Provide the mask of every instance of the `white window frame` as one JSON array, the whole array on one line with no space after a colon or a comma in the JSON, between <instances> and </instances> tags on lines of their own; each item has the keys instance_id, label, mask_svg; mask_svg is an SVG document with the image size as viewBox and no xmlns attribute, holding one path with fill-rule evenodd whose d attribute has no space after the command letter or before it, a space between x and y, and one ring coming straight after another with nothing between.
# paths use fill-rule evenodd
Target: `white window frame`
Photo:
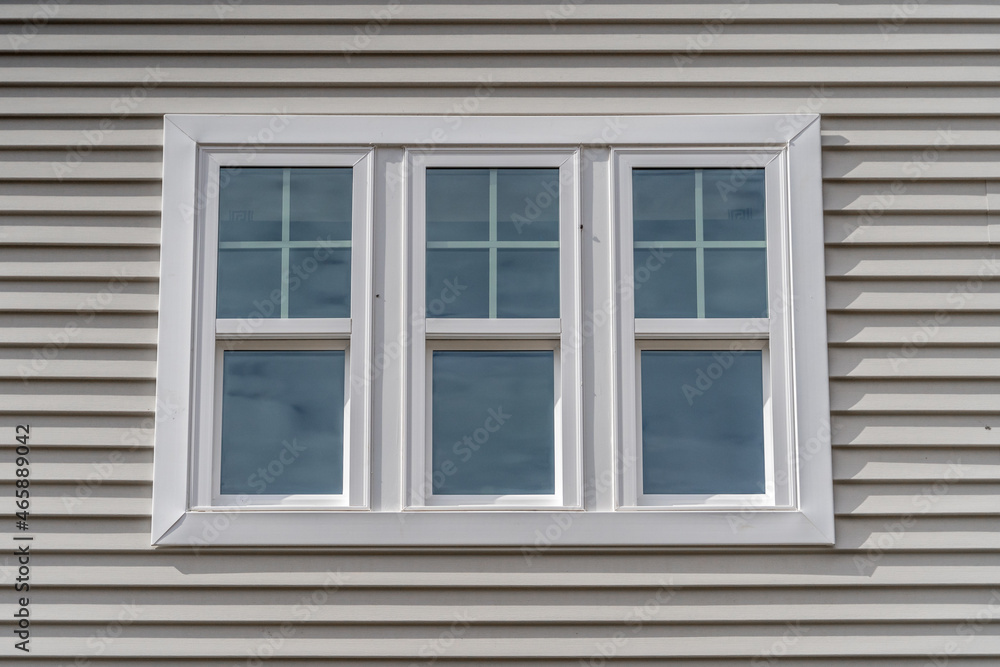
<instances>
[{"instance_id":1,"label":"white window frame","mask_svg":"<svg viewBox=\"0 0 1000 667\"><path fill-rule=\"evenodd\" d=\"M621 357L621 414L634 416L622 423L620 508L636 510L681 508L694 509L795 508L795 462L792 455L791 412L787 409L789 320L784 308L789 291L790 259L788 252L788 208L785 203L786 150L749 148L739 151L711 149L630 149L613 151L617 200L619 284L631 285L634 293L632 172L636 169L699 169L726 168L764 170L765 185L768 318L704 318L704 294L700 274L698 300L701 317L668 319L636 318L633 298L620 299L622 345L628 347L630 339L635 353ZM763 405L765 476L766 489L760 494L669 495L641 493L642 455L640 360L642 350L725 350L733 346L763 350ZM700 212L696 212L696 228L700 227Z\"/></svg>"},{"instance_id":2,"label":"white window frame","mask_svg":"<svg viewBox=\"0 0 1000 667\"><path fill-rule=\"evenodd\" d=\"M834 539L826 335L819 127L817 115L549 117L318 116L166 116L152 540L156 546L246 546L441 547L488 546L521 548L526 555L553 547L832 544ZM627 506L623 501L623 455L627 428L635 429L635 410L626 410L625 391L635 392L635 373L625 382L624 368L643 345L680 345L697 333L714 342L732 340L732 330L664 333L623 317L623 304L631 297L622 277L620 220L614 155L626 151L708 153L772 152L785 166L780 186L787 254L785 355L784 403L793 417L789 422L791 501L763 506L735 503L719 507ZM415 511L411 495L411 447L425 432L414 433L413 410L419 390L413 368L427 363L427 348L469 340L470 332L454 319L413 323L413 308L424 304L423 283L412 285L412 177L409 160L463 151L479 153L531 152L577 154L573 192L560 202L578 208L573 297L560 300L579 309L568 321L564 311L558 333L547 325L529 334L516 322L497 320L496 330L473 332L473 343L530 344L557 340L563 369L567 350L575 354L578 432L579 505L571 497L560 506L487 508L423 507ZM352 400L360 393L366 412L350 426L363 429L368 484L364 503L338 507L305 501L301 504L214 506L198 499L205 438L198 419L214 409L202 383L214 370L216 335L231 335L225 326L206 329L204 243L208 155L228 152L256 166L267 155L324 156L341 152L368 155L367 226L351 240L366 243L365 288L353 282L351 327L319 324L292 332L285 323L261 339L285 345L315 340L335 348L349 338ZM777 344L772 326L767 342L773 358ZM561 257L571 250L561 236Z\"/></svg>"},{"instance_id":3,"label":"white window frame","mask_svg":"<svg viewBox=\"0 0 1000 667\"><path fill-rule=\"evenodd\" d=\"M573 510L582 508L581 491L580 394L581 358L570 336L578 327L580 296L579 151L575 149L548 150L506 149L444 149L430 153L421 150L407 151L407 174L410 184L408 212L409 252L410 317L413 351L410 381L410 431L407 467L409 471L405 510L457 510L552 509ZM430 168L555 168L559 170L559 292L560 310L558 318L435 318L426 313L426 170ZM555 352L555 493L548 495L434 495L431 488L432 462L431 433L432 353L444 349L510 350L547 349Z\"/></svg>"}]
</instances>

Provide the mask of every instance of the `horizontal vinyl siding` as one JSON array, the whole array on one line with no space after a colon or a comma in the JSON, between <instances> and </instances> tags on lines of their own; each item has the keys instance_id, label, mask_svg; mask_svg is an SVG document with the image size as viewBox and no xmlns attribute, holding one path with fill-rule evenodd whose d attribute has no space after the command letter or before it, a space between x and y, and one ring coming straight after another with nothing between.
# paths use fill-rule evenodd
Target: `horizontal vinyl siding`
<instances>
[{"instance_id":1,"label":"horizontal vinyl siding","mask_svg":"<svg viewBox=\"0 0 1000 667\"><path fill-rule=\"evenodd\" d=\"M1000 6L987 3L497 3L371 4L5 3L0 12L0 429L32 423L33 552L31 665L56 666L84 654L92 664L219 665L248 664L261 657L272 666L326 664L405 665L438 657L466 664L649 664L671 656L680 664L736 666L783 656L782 664L830 667L847 662L885 667L935 664L994 667L1000 647L1000 263ZM837 543L834 549L618 549L554 551L526 560L520 553L491 550L152 550L149 545L163 113L785 113L808 110L822 114L827 291ZM0 494L13 495L11 437L3 437ZM3 556L0 583L8 587L15 572L13 557ZM0 655L13 655L8 612Z\"/></svg>"}]
</instances>

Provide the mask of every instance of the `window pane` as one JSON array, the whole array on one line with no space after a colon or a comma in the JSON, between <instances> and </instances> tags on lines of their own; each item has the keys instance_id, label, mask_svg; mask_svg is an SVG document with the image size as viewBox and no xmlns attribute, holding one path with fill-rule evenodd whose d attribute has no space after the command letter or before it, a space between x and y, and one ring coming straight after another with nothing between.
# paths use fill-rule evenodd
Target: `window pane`
<instances>
[{"instance_id":1,"label":"window pane","mask_svg":"<svg viewBox=\"0 0 1000 667\"><path fill-rule=\"evenodd\" d=\"M765 491L762 368L762 351L641 351L642 489L645 494L761 494Z\"/></svg>"},{"instance_id":2,"label":"window pane","mask_svg":"<svg viewBox=\"0 0 1000 667\"><path fill-rule=\"evenodd\" d=\"M768 305L767 292L766 251L762 249L705 249L705 304L707 317L767 317Z\"/></svg>"},{"instance_id":3,"label":"window pane","mask_svg":"<svg viewBox=\"0 0 1000 667\"><path fill-rule=\"evenodd\" d=\"M345 318L350 316L350 278L353 168L221 168L220 173L220 190L217 316L221 318L263 317L268 318L308 317L317 318Z\"/></svg>"},{"instance_id":4,"label":"window pane","mask_svg":"<svg viewBox=\"0 0 1000 667\"><path fill-rule=\"evenodd\" d=\"M426 282L427 316L446 318L451 317L484 318L489 316L489 250L442 249L444 250L427 250Z\"/></svg>"},{"instance_id":5,"label":"window pane","mask_svg":"<svg viewBox=\"0 0 1000 667\"><path fill-rule=\"evenodd\" d=\"M766 237L765 188L763 169L704 169L703 175L704 219L704 238L708 241L764 241Z\"/></svg>"},{"instance_id":6,"label":"window pane","mask_svg":"<svg viewBox=\"0 0 1000 667\"><path fill-rule=\"evenodd\" d=\"M283 168L226 168L220 169L219 196L219 242L246 241L281 241L283 187Z\"/></svg>"},{"instance_id":7,"label":"window pane","mask_svg":"<svg viewBox=\"0 0 1000 667\"><path fill-rule=\"evenodd\" d=\"M219 250L218 263L217 318L236 318L279 317L281 304L281 281L282 265L281 250L237 250Z\"/></svg>"},{"instance_id":8,"label":"window pane","mask_svg":"<svg viewBox=\"0 0 1000 667\"><path fill-rule=\"evenodd\" d=\"M221 465L221 493L226 494L341 494L343 485L345 353L341 351L225 351L223 362L223 387Z\"/></svg>"},{"instance_id":9,"label":"window pane","mask_svg":"<svg viewBox=\"0 0 1000 667\"><path fill-rule=\"evenodd\" d=\"M542 317L559 318L559 263L558 250L498 250L497 301L497 310L500 317L538 318Z\"/></svg>"},{"instance_id":10,"label":"window pane","mask_svg":"<svg viewBox=\"0 0 1000 667\"><path fill-rule=\"evenodd\" d=\"M304 168L290 169L290 241L351 241L352 212L353 169L348 167L338 168Z\"/></svg>"},{"instance_id":11,"label":"window pane","mask_svg":"<svg viewBox=\"0 0 1000 667\"><path fill-rule=\"evenodd\" d=\"M635 308L637 318L761 317L767 315L765 178L763 169L633 169L632 174L633 200Z\"/></svg>"},{"instance_id":12,"label":"window pane","mask_svg":"<svg viewBox=\"0 0 1000 667\"><path fill-rule=\"evenodd\" d=\"M559 169L427 169L426 216L427 233L426 266L426 304L429 317L503 318L512 317L559 317Z\"/></svg>"},{"instance_id":13,"label":"window pane","mask_svg":"<svg viewBox=\"0 0 1000 667\"><path fill-rule=\"evenodd\" d=\"M553 494L555 485L554 442L554 351L434 351L432 366L432 489L434 494L446 495L467 494Z\"/></svg>"},{"instance_id":14,"label":"window pane","mask_svg":"<svg viewBox=\"0 0 1000 667\"><path fill-rule=\"evenodd\" d=\"M498 239L505 241L559 241L559 169L497 169L497 207Z\"/></svg>"},{"instance_id":15,"label":"window pane","mask_svg":"<svg viewBox=\"0 0 1000 667\"><path fill-rule=\"evenodd\" d=\"M637 169L632 171L634 237L636 241L695 241L695 171L691 169Z\"/></svg>"},{"instance_id":16,"label":"window pane","mask_svg":"<svg viewBox=\"0 0 1000 667\"><path fill-rule=\"evenodd\" d=\"M490 169L426 169L426 237L428 241L485 241L489 239L490 201Z\"/></svg>"},{"instance_id":17,"label":"window pane","mask_svg":"<svg viewBox=\"0 0 1000 667\"><path fill-rule=\"evenodd\" d=\"M635 317L640 318L692 318L697 316L696 263L696 251L692 249L674 250L654 248L656 249L636 249L634 253Z\"/></svg>"},{"instance_id":18,"label":"window pane","mask_svg":"<svg viewBox=\"0 0 1000 667\"><path fill-rule=\"evenodd\" d=\"M350 294L351 282L350 267L351 253L350 249L337 249L319 248L317 249L291 249L289 255L290 265L288 294L289 298L288 317L329 318L350 318Z\"/></svg>"}]
</instances>

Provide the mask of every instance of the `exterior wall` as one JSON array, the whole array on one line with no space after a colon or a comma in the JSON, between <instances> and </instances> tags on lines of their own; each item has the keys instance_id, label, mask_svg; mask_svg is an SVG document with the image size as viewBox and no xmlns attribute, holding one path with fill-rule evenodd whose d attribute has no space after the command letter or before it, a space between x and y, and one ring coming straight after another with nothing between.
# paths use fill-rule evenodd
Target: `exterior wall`
<instances>
[{"instance_id":1,"label":"exterior wall","mask_svg":"<svg viewBox=\"0 0 1000 667\"><path fill-rule=\"evenodd\" d=\"M1000 652L1000 427L1000 327L1000 261L995 256L1000 217L1000 6L933 2L809 4L490 3L289 5L69 3L0 5L0 300L0 414L4 507L12 508L14 424L32 426L32 663L134 664L142 657L164 657L157 665L244 664L300 665L315 657L396 665L444 657L482 664L603 664L606 656L634 665L667 656L701 665L790 664L835 666L852 657L867 665L994 665ZM517 551L262 550L255 549L155 550L149 547L162 129L163 113L595 113L786 113L800 110L822 113L837 544L835 548L552 551L528 560ZM2 655L12 656L14 558L5 546ZM1 530L16 533L8 510Z\"/></svg>"}]
</instances>

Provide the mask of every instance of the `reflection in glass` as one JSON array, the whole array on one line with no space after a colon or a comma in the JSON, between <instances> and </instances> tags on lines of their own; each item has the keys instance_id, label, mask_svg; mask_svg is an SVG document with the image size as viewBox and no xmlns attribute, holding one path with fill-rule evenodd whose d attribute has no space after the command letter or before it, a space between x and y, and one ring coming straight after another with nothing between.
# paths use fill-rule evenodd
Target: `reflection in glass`
<instances>
[{"instance_id":1,"label":"reflection in glass","mask_svg":"<svg viewBox=\"0 0 1000 667\"><path fill-rule=\"evenodd\" d=\"M350 316L350 276L353 168L224 168L220 169L218 269L217 276L217 318L345 318Z\"/></svg>"},{"instance_id":2,"label":"reflection in glass","mask_svg":"<svg viewBox=\"0 0 1000 667\"><path fill-rule=\"evenodd\" d=\"M305 494L342 494L343 488L345 352L325 351L225 351L223 359L222 398L221 494L274 495Z\"/></svg>"},{"instance_id":3,"label":"reflection in glass","mask_svg":"<svg viewBox=\"0 0 1000 667\"><path fill-rule=\"evenodd\" d=\"M704 254L705 278L705 305L707 317L767 317L768 303L767 298L766 249L707 249Z\"/></svg>"},{"instance_id":4,"label":"reflection in glass","mask_svg":"<svg viewBox=\"0 0 1000 667\"><path fill-rule=\"evenodd\" d=\"M634 169L633 174L633 215L634 237L636 241L695 241L695 169Z\"/></svg>"},{"instance_id":5,"label":"reflection in glass","mask_svg":"<svg viewBox=\"0 0 1000 667\"><path fill-rule=\"evenodd\" d=\"M350 265L351 253L350 249L291 249L289 255L291 265L288 291L289 303L289 317L314 318L350 318L350 292L351 284Z\"/></svg>"},{"instance_id":6,"label":"reflection in glass","mask_svg":"<svg viewBox=\"0 0 1000 667\"><path fill-rule=\"evenodd\" d=\"M426 283L427 305L427 317L445 317L485 318L489 316L489 250L437 249L427 251Z\"/></svg>"},{"instance_id":7,"label":"reflection in glass","mask_svg":"<svg viewBox=\"0 0 1000 667\"><path fill-rule=\"evenodd\" d=\"M766 316L767 304L765 175L763 169L750 168L734 169L711 168L707 169L632 169L634 248L635 314L641 318L748 318Z\"/></svg>"},{"instance_id":8,"label":"reflection in glass","mask_svg":"<svg viewBox=\"0 0 1000 667\"><path fill-rule=\"evenodd\" d=\"M703 169L704 237L706 241L765 241L766 235L765 187L763 169Z\"/></svg>"},{"instance_id":9,"label":"reflection in glass","mask_svg":"<svg viewBox=\"0 0 1000 667\"><path fill-rule=\"evenodd\" d=\"M644 351L641 356L642 492L646 494L757 494L765 491L762 368L762 351Z\"/></svg>"},{"instance_id":10,"label":"reflection in glass","mask_svg":"<svg viewBox=\"0 0 1000 667\"><path fill-rule=\"evenodd\" d=\"M217 318L242 318L275 317L280 312L282 263L281 250L231 250L221 249L218 256Z\"/></svg>"},{"instance_id":11,"label":"reflection in glass","mask_svg":"<svg viewBox=\"0 0 1000 667\"><path fill-rule=\"evenodd\" d=\"M640 318L697 318L696 264L696 251L692 249L655 249L638 249L634 251L635 317Z\"/></svg>"},{"instance_id":12,"label":"reflection in glass","mask_svg":"<svg viewBox=\"0 0 1000 667\"><path fill-rule=\"evenodd\" d=\"M441 495L553 494L555 481L554 392L554 351L446 351L433 351L432 374L432 492Z\"/></svg>"},{"instance_id":13,"label":"reflection in glass","mask_svg":"<svg viewBox=\"0 0 1000 667\"><path fill-rule=\"evenodd\" d=\"M498 318L521 317L559 317L559 170L554 168L536 169L433 169L426 170L426 306L429 317Z\"/></svg>"},{"instance_id":14,"label":"reflection in glass","mask_svg":"<svg viewBox=\"0 0 1000 667\"><path fill-rule=\"evenodd\" d=\"M220 169L219 198L219 242L250 241L281 241L282 235L283 168L230 168L224 167Z\"/></svg>"},{"instance_id":15,"label":"reflection in glass","mask_svg":"<svg viewBox=\"0 0 1000 667\"><path fill-rule=\"evenodd\" d=\"M295 241L336 240L349 241L351 237L352 209L353 169L348 167L334 168L290 168L290 194L289 198L290 240Z\"/></svg>"},{"instance_id":16,"label":"reflection in glass","mask_svg":"<svg viewBox=\"0 0 1000 667\"><path fill-rule=\"evenodd\" d=\"M534 318L546 317L555 318L559 317L559 266L558 249L544 250L520 249L512 250L500 249L497 255L497 310L505 317ZM532 299L525 298L525 294L532 294Z\"/></svg>"}]
</instances>

